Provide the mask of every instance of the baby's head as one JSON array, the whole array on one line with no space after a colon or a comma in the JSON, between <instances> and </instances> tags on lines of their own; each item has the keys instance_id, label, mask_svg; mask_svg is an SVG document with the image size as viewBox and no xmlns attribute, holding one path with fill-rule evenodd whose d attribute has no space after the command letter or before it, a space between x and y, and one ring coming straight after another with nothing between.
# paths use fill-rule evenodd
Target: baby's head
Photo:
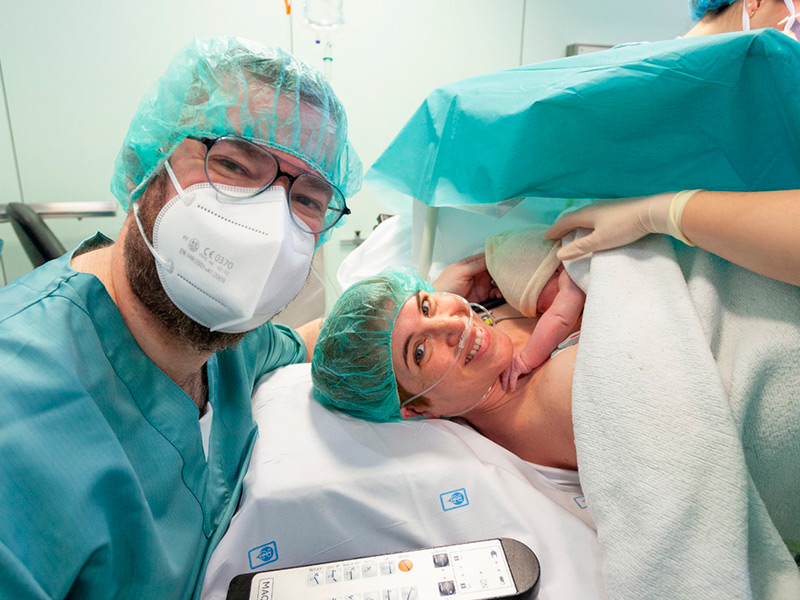
<instances>
[{"instance_id":1,"label":"baby's head","mask_svg":"<svg viewBox=\"0 0 800 600\"><path fill-rule=\"evenodd\" d=\"M520 311L525 316L532 317L537 314L537 301L545 286L561 264L556 254L561 245L560 241L554 242L543 237L549 226L536 224L522 229L509 230L495 235L486 240L485 249L487 269L509 305Z\"/></svg>"},{"instance_id":2,"label":"baby's head","mask_svg":"<svg viewBox=\"0 0 800 600\"><path fill-rule=\"evenodd\" d=\"M378 422L401 420L400 399L392 362L391 338L397 316L405 301L419 290L433 292L433 287L413 269L388 268L375 276L354 284L342 294L325 320L315 347L311 364L315 398L322 404L366 420Z\"/></svg>"}]
</instances>

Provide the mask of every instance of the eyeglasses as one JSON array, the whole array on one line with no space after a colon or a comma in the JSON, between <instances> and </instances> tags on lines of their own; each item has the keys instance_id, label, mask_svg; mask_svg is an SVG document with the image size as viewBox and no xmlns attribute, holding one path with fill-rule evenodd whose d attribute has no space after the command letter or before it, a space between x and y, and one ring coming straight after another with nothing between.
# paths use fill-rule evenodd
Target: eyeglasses
<instances>
[{"instance_id":1,"label":"eyeglasses","mask_svg":"<svg viewBox=\"0 0 800 600\"><path fill-rule=\"evenodd\" d=\"M281 177L286 177L289 183L288 199L291 217L295 225L304 232L315 234L323 233L336 225L343 216L352 212L347 208L343 193L336 187L324 179L308 172L292 175L281 169L279 158L264 147L248 140L233 136L224 136L215 138L191 138L206 145L205 172L210 185L221 195L237 199L246 199L258 195Z\"/></svg>"}]
</instances>

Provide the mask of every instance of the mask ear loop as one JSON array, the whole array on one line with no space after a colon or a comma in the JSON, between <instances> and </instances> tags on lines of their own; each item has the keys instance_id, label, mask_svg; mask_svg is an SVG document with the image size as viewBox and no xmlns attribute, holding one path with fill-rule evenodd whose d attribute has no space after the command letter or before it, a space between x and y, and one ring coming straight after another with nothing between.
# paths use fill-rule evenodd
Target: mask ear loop
<instances>
[{"instance_id":1,"label":"mask ear loop","mask_svg":"<svg viewBox=\"0 0 800 600\"><path fill-rule=\"evenodd\" d=\"M784 26L783 33L788 34L794 34L796 38L794 27L797 21L796 18L798 15L795 10L794 3L790 0L784 0L785 5L789 11L789 15L790 16L778 23L779 25L785 23Z\"/></svg>"},{"instance_id":2,"label":"mask ear loop","mask_svg":"<svg viewBox=\"0 0 800 600\"><path fill-rule=\"evenodd\" d=\"M174 269L174 264L172 260L165 260L158 252L150 242L145 234L144 228L140 218L138 200L132 202L132 208L135 220L142 239L153 257L171 274ZM183 199L183 190L179 184L170 166L168 160L165 164L167 172L172 180L174 186Z\"/></svg>"},{"instance_id":3,"label":"mask ear loop","mask_svg":"<svg viewBox=\"0 0 800 600\"><path fill-rule=\"evenodd\" d=\"M742 3L743 8L742 9L742 31L750 31L750 17L747 8L747 0L743 0Z\"/></svg>"},{"instance_id":4,"label":"mask ear loop","mask_svg":"<svg viewBox=\"0 0 800 600\"><path fill-rule=\"evenodd\" d=\"M168 159L164 164L167 173L173 185L176 190L178 195L187 207L192 203L194 196L193 194L187 195L185 191L182 187L178 181L176 176L170 165Z\"/></svg>"},{"instance_id":5,"label":"mask ear loop","mask_svg":"<svg viewBox=\"0 0 800 600\"><path fill-rule=\"evenodd\" d=\"M421 392L413 396L401 404L401 409L410 403L434 389L437 385L443 381L458 361L471 331L474 318L473 313L468 301L464 298L455 294L447 294L459 298L466 306L468 310L469 319L461 336L458 343L458 349L452 363L451 363L438 380Z\"/></svg>"}]
</instances>

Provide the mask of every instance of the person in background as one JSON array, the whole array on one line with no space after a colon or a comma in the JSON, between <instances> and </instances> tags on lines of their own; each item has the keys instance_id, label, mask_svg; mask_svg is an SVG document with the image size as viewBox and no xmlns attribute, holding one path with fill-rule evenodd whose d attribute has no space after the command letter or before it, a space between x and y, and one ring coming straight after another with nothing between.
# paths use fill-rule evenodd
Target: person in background
<instances>
[{"instance_id":1,"label":"person in background","mask_svg":"<svg viewBox=\"0 0 800 600\"><path fill-rule=\"evenodd\" d=\"M796 40L800 32L800 24L795 17L798 10L798 3L791 0L689 0L689 9L694 25L683 37L690 37L754 29L771 28L781 29Z\"/></svg>"},{"instance_id":2,"label":"person in background","mask_svg":"<svg viewBox=\"0 0 800 600\"><path fill-rule=\"evenodd\" d=\"M308 360L319 325L293 330L268 322L302 289L315 250L349 211L344 200L361 187L362 165L348 140L346 112L322 74L287 53L238 38L197 39L182 49L139 107L117 158L110 189L129 213L115 242L97 233L67 255L46 264L0 289L0 597L17 599L74 598L187 599L198 593L205 562L235 512L255 432L250 405L254 383L261 375L280 366Z\"/></svg>"}]
</instances>

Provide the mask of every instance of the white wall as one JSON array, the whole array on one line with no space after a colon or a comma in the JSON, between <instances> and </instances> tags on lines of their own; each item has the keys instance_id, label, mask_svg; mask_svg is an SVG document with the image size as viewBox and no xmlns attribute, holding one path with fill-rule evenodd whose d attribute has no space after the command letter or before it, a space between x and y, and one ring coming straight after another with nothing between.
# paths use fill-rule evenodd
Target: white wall
<instances>
[{"instance_id":1,"label":"white wall","mask_svg":"<svg viewBox=\"0 0 800 600\"><path fill-rule=\"evenodd\" d=\"M687 31L691 25L686 0L649 0L642 2L627 0L560 0L556 1L538 0L528 0L526 9L525 22L523 62L527 64L562 57L567 45L578 43L609 45L640 41L654 41L677 37Z\"/></svg>"},{"instance_id":2,"label":"white wall","mask_svg":"<svg viewBox=\"0 0 800 600\"><path fill-rule=\"evenodd\" d=\"M166 67L172 54L193 36L235 34L293 50L300 57L322 67L322 49L302 21L302 1L295 0L293 18L286 17L283 0L141 0L135 3L110 0L30 0L23 2L0 0L0 55L25 202L111 199L108 186L116 154L141 96ZM436 87L463 78L531 62L562 57L569 43L614 44L627 41L672 38L689 28L685 0L651 0L635 3L619 0L344 0L345 26L333 34L332 84L348 109L353 141L368 168L428 93ZM381 208L376 198L366 190L349 201L355 213L326 246L326 278L332 284L337 264L351 247L340 244L358 230L368 235ZM49 222L67 248L98 229L114 237L123 217ZM20 197L10 153L10 138L4 107L0 104L0 204ZM10 279L30 268L8 224L0 224L0 237L6 239L5 262Z\"/></svg>"}]
</instances>

